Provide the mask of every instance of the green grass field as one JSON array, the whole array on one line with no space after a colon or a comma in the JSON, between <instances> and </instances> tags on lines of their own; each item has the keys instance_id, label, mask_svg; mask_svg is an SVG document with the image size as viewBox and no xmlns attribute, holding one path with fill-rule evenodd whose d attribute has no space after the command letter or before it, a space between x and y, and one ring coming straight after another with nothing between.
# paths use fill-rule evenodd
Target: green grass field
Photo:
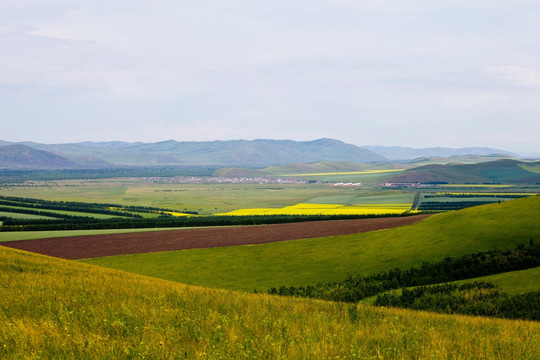
<instances>
[{"instance_id":1,"label":"green grass field","mask_svg":"<svg viewBox=\"0 0 540 360\"><path fill-rule=\"evenodd\" d=\"M482 206L436 215L410 226L353 235L291 241L260 245L217 248L118 256L83 260L84 262L150 276L196 285L252 291L256 289L264 291L271 287L286 285L306 285L342 279L349 274L372 274L398 267L404 269L420 264L424 261L438 261L446 257L459 256L492 249L509 249L521 244L527 244L531 238L540 241L540 195L502 203Z\"/></svg>"},{"instance_id":2,"label":"green grass field","mask_svg":"<svg viewBox=\"0 0 540 360\"><path fill-rule=\"evenodd\" d=\"M20 219L53 219L55 218L45 216L28 214L10 212L0 211L0 217L8 217Z\"/></svg>"},{"instance_id":3,"label":"green grass field","mask_svg":"<svg viewBox=\"0 0 540 360\"><path fill-rule=\"evenodd\" d=\"M511 295L513 295L540 290L540 267L530 269L510 272L507 273L497 274L469 280L458 281L457 283L460 283L472 281L482 281L492 283L502 288L506 292Z\"/></svg>"},{"instance_id":4,"label":"green grass field","mask_svg":"<svg viewBox=\"0 0 540 360\"><path fill-rule=\"evenodd\" d=\"M358 304L347 304L200 288L23 252L0 247L0 358L10 359L280 359L538 359L540 355L540 324L536 322L493 319L379 308Z\"/></svg>"}]
</instances>

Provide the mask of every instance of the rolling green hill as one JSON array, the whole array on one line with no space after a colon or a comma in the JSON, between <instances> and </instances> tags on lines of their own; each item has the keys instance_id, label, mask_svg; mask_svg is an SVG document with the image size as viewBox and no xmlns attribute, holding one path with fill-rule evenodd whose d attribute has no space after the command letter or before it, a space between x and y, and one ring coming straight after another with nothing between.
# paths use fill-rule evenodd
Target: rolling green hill
<instances>
[{"instance_id":1,"label":"rolling green hill","mask_svg":"<svg viewBox=\"0 0 540 360\"><path fill-rule=\"evenodd\" d=\"M0 168L4 167L9 168L72 168L79 167L76 163L65 157L46 151L34 149L25 145L16 144L12 145L0 146Z\"/></svg>"},{"instance_id":2,"label":"rolling green hill","mask_svg":"<svg viewBox=\"0 0 540 360\"><path fill-rule=\"evenodd\" d=\"M499 149L480 147L458 148L459 149L439 147L429 148L415 148L395 146L390 147L386 146L363 146L362 148L368 149L382 155L391 160L415 159L425 157L442 157L446 158L472 155L491 156L495 156L516 157L517 155L505 150Z\"/></svg>"},{"instance_id":3,"label":"rolling green hill","mask_svg":"<svg viewBox=\"0 0 540 360\"><path fill-rule=\"evenodd\" d=\"M474 207L458 211L438 214L410 226L353 235L290 241L254 246L240 246L119 256L83 260L85 262L190 284L251 291L255 289L266 290L271 287L313 284L344 279L349 274L369 275L398 267L404 269L418 265L425 261L438 261L448 257L454 257L492 249L509 249L521 244L527 244L531 238L540 243L540 195L506 202Z\"/></svg>"},{"instance_id":4,"label":"rolling green hill","mask_svg":"<svg viewBox=\"0 0 540 360\"><path fill-rule=\"evenodd\" d=\"M7 359L307 359L474 359L537 359L540 355L540 324L535 322L453 316L403 310L290 298L199 288L9 249L0 246L0 358Z\"/></svg>"},{"instance_id":5,"label":"rolling green hill","mask_svg":"<svg viewBox=\"0 0 540 360\"><path fill-rule=\"evenodd\" d=\"M526 162L508 159L494 161L474 164L450 165L427 165L411 169L399 175L388 178L387 181L392 182L419 182L423 183L434 182L457 183L517 183L540 182L540 174L534 169L538 169L539 162Z\"/></svg>"}]
</instances>

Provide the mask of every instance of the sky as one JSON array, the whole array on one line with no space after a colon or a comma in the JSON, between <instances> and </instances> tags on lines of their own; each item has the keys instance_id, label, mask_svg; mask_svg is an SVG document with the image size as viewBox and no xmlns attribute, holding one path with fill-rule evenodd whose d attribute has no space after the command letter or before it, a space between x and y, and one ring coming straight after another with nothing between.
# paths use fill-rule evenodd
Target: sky
<instances>
[{"instance_id":1,"label":"sky","mask_svg":"<svg viewBox=\"0 0 540 360\"><path fill-rule=\"evenodd\" d=\"M165 140L196 141L263 138L305 140L327 137L358 145L426 147L452 147L485 146L523 153L540 153L540 1L514 0L393 1L389 0L276 0L270 1L226 0L113 0L1 0L0 11L0 140L51 143L98 141L156 142Z\"/></svg>"}]
</instances>

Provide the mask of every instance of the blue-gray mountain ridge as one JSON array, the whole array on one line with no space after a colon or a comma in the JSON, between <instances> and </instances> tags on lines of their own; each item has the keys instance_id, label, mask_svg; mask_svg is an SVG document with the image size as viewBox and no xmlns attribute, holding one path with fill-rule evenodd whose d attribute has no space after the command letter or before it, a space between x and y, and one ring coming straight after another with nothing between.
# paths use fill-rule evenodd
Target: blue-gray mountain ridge
<instances>
[{"instance_id":1,"label":"blue-gray mountain ridge","mask_svg":"<svg viewBox=\"0 0 540 360\"><path fill-rule=\"evenodd\" d=\"M260 167L298 163L310 163L320 161L347 161L361 163L383 162L398 159L405 159L413 157L423 157L447 155L462 155L475 154L479 155L498 154L515 155L503 150L484 148L452 149L437 148L437 151L426 149L371 147L361 147L332 139L325 138L311 141L274 140L268 139L191 142L182 142L171 140L154 143L132 142L87 142L60 144L45 144L30 142L14 143L0 140L0 167L28 167L59 168L156 165L203 165Z\"/></svg>"}]
</instances>

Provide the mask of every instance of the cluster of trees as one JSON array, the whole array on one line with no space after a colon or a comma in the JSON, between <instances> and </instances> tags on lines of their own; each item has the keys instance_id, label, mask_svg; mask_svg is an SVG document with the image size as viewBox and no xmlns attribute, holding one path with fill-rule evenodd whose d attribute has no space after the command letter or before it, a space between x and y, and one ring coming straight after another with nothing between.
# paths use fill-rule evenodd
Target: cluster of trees
<instances>
[{"instance_id":1,"label":"cluster of trees","mask_svg":"<svg viewBox=\"0 0 540 360\"><path fill-rule=\"evenodd\" d=\"M404 270L397 268L389 271L367 276L355 276L349 275L345 280L298 287L292 286L283 286L269 289L268 293L277 295L307 297L346 302L356 302L364 298L380 294L389 290L415 286L427 285L468 279L505 272L526 269L540 266L540 246L534 244L531 239L529 246L520 246L512 250L502 251L498 250L483 252L452 258L447 258L439 262L425 262L420 266Z\"/></svg>"},{"instance_id":2,"label":"cluster of trees","mask_svg":"<svg viewBox=\"0 0 540 360\"><path fill-rule=\"evenodd\" d=\"M540 291L533 292L511 296L492 284L483 282L473 282L460 285L454 284L445 284L426 287L424 286L411 289L403 289L401 295L395 294L380 294L375 301L374 305L434 311L444 313L474 315L520 319L524 319L540 321Z\"/></svg>"}]
</instances>

